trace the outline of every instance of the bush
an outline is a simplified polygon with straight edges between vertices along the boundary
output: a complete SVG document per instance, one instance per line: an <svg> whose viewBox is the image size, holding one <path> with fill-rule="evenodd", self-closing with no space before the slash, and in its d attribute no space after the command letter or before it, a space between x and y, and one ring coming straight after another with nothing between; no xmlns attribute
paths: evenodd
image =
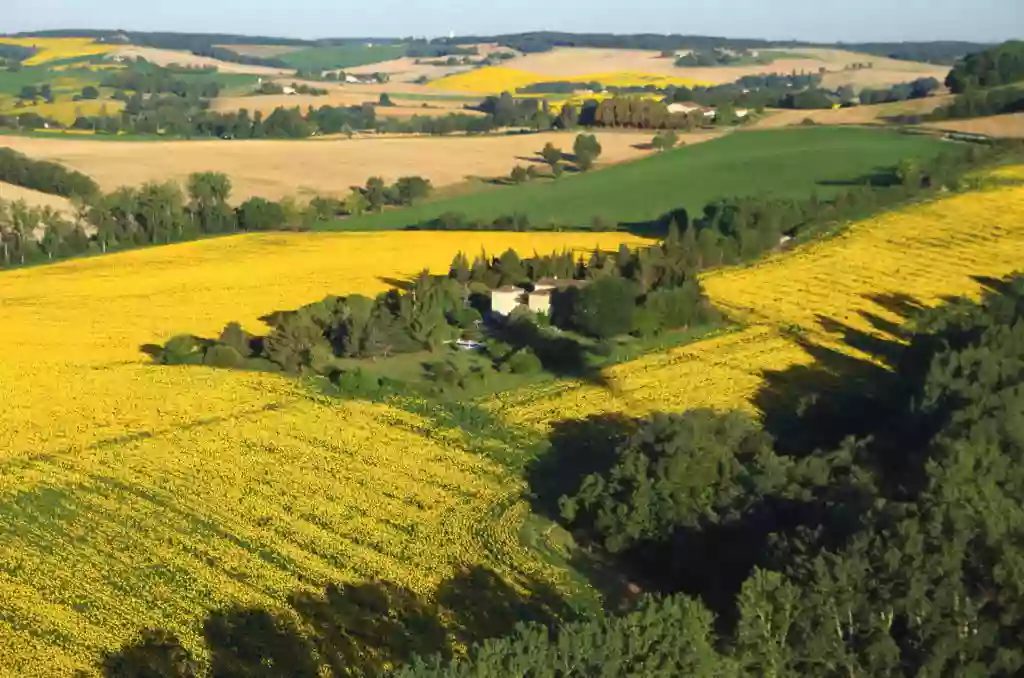
<svg viewBox="0 0 1024 678"><path fill-rule="evenodd" d="M480 312L474 308L470 307L461 308L451 311L447 314L449 322L457 326L462 329L470 329L476 326L477 323L482 321L482 316Z"/></svg>
<svg viewBox="0 0 1024 678"><path fill-rule="evenodd" d="M199 339L191 335L178 335L170 339L163 348L160 359L163 364L171 365L200 364L203 359L202 345Z"/></svg>
<svg viewBox="0 0 1024 678"><path fill-rule="evenodd" d="M632 334L642 338L648 338L658 335L662 329L662 323L658 313L648 308L639 308L635 314Z"/></svg>
<svg viewBox="0 0 1024 678"><path fill-rule="evenodd" d="M542 371L543 367L541 361L531 349L523 349L513 354L506 363L508 370L514 374L527 375L537 374Z"/></svg>
<svg viewBox="0 0 1024 678"><path fill-rule="evenodd" d="M382 383L379 378L360 369L349 371L337 372L333 377L334 382L341 394L357 397L373 397L379 395L382 390Z"/></svg>
<svg viewBox="0 0 1024 678"><path fill-rule="evenodd" d="M213 367L230 368L240 368L245 362L245 358L236 350L233 347L222 344L215 344L206 351L203 361L205 365Z"/></svg>
<svg viewBox="0 0 1024 678"><path fill-rule="evenodd" d="M345 206L343 202L335 198L318 196L312 199L309 204L308 215L317 221L330 221L345 212Z"/></svg>
<svg viewBox="0 0 1024 678"><path fill-rule="evenodd" d="M574 301L571 316L571 324L585 334L599 338L607 338L630 333L634 327L634 317L636 310L636 290L633 282L620 278L603 278L582 289Z"/></svg>
<svg viewBox="0 0 1024 678"><path fill-rule="evenodd" d="M286 217L284 210L280 204L259 197L255 197L248 200L238 207L236 211L240 229L247 231L264 231L281 229L285 223Z"/></svg>
<svg viewBox="0 0 1024 678"><path fill-rule="evenodd" d="M252 353L251 343L253 337L243 330L240 324L236 322L228 323L218 339L218 343L231 347L243 357L250 357Z"/></svg>

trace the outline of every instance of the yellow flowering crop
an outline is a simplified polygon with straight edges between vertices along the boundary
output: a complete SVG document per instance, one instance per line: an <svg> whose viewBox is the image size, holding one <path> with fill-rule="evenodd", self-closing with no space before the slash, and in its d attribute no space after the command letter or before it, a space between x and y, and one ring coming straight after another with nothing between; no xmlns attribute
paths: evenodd
<svg viewBox="0 0 1024 678"><path fill-rule="evenodd" d="M621 72L577 75L560 77L536 74L502 66L490 66L442 78L430 83L432 87L449 91L458 91L484 94L489 93L513 92L520 88L539 83L557 81L590 82L597 81L604 85L621 87L654 85L658 87L677 86L693 86L701 84L693 79L625 71Z"/></svg>
<svg viewBox="0 0 1024 678"><path fill-rule="evenodd" d="M124 107L124 102L113 100L87 100L73 101L70 97L62 96L52 103L41 103L20 108L13 108L9 106L4 110L0 105L0 112L20 114L25 113L35 113L47 118L51 118L65 125L72 125L79 116L101 116L105 110L108 115L117 115Z"/></svg>
<svg viewBox="0 0 1024 678"><path fill-rule="evenodd" d="M497 253L511 246L523 252L617 247L620 242L640 242L626 234L393 233L251 234L128 252L0 273L0 384L5 398L0 413L0 677L67 676L77 669L92 671L101 650L117 648L144 626L169 627L199 652L202 621L210 609L230 604L274 606L298 589L315 590L330 582L391 581L426 595L464 565L483 564L502 572L547 572L547 567L519 545L518 533L527 510L518 499L522 482L475 453L467 453L463 431L438 429L429 422L387 406L320 398L292 379L274 375L151 365L139 347L184 332L210 335L235 318L254 332L263 329L256 318L274 310L292 309L332 293L375 293L425 267L443 272L456 251Z"/></svg>
<svg viewBox="0 0 1024 678"><path fill-rule="evenodd" d="M42 65L54 61L73 58L107 54L117 49L117 46L97 43L91 38L55 38L26 37L22 38L0 38L0 44L5 44L33 48L39 50L23 63L28 66Z"/></svg>
<svg viewBox="0 0 1024 678"><path fill-rule="evenodd" d="M905 295L919 305L936 305L945 296L978 294L981 287L975 276L1002 276L1024 268L1024 187L1006 187L974 193L961 194L856 223L840 235L768 258L754 265L711 272L702 278L709 296L716 305L746 324L746 328L606 370L609 388L564 381L491 399L486 405L510 421L535 426L612 410L639 415L655 410L682 410L699 407L754 409L750 399L763 384L763 374L813 362L813 357L791 338L795 333L817 346L872 359L844 342L844 327L878 336L887 336L883 328L904 319L876 302L879 295ZM1008 178L1024 176L1024 167L1000 169L999 174Z"/></svg>

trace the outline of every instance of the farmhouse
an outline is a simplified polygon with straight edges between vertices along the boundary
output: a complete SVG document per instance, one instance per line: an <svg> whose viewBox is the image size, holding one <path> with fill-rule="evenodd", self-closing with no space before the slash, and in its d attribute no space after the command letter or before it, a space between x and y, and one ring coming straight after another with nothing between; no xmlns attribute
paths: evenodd
<svg viewBox="0 0 1024 678"><path fill-rule="evenodd" d="M522 287L514 286L504 286L492 291L491 298L491 313L498 317L506 317L519 308L523 308L535 313L550 314L552 295L557 291L561 291L571 287L583 288L591 281L553 278L541 278L533 284L533 290L529 291Z"/></svg>
<svg viewBox="0 0 1024 678"><path fill-rule="evenodd" d="M517 308L523 304L523 298L526 291L522 288L510 285L497 288L491 292L491 310L494 315L501 316L508 316Z"/></svg>

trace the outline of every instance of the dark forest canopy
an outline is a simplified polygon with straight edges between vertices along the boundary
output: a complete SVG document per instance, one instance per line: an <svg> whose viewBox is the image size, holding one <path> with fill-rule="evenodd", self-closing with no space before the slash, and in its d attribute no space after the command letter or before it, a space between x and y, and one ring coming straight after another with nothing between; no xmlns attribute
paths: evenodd
<svg viewBox="0 0 1024 678"><path fill-rule="evenodd" d="M971 89L995 87L1011 84L1024 80L1024 41L1016 40L1007 42L997 47L972 53L954 67L947 78L946 85L955 93L962 93Z"/></svg>

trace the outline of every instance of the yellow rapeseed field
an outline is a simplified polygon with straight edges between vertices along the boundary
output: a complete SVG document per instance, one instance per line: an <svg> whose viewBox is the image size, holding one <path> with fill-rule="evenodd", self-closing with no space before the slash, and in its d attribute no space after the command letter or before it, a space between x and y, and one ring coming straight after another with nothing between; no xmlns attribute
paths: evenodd
<svg viewBox="0 0 1024 678"><path fill-rule="evenodd" d="M1024 187L1017 186L957 195L855 224L842 234L748 266L712 272L703 278L711 301L745 324L743 329L606 370L608 388L576 382L561 382L494 398L487 405L511 422L542 427L556 420L577 418L601 412L621 412L640 415L656 410L682 410L699 407L755 409L750 399L764 383L764 374L815 362L807 347L838 351L863 359L873 358L845 342L848 329L886 338L886 329L904 318L877 302L883 295L905 295L916 304L935 305L946 295L977 294L981 286L974 276L1002 276L1024 268ZM1024 178L1024 167L1003 169L995 174L1009 178Z"/></svg>
<svg viewBox="0 0 1024 678"><path fill-rule="evenodd" d="M511 92L533 84L556 81L592 82L596 81L607 86L639 86L654 85L658 87L677 86L693 86L701 84L692 79L636 72L620 72L574 75L570 77L556 77L527 72L502 66L492 66L444 77L428 84L432 87L445 90L486 94L491 93Z"/></svg>
<svg viewBox="0 0 1024 678"><path fill-rule="evenodd" d="M85 259L0 274L0 383L4 396L0 414L0 677L70 676L77 669L93 672L100 651L117 648L144 626L169 627L199 652L202 622L210 609L233 604L276 607L296 590L317 591L328 582L389 581L426 595L463 565L483 564L511 577L524 572L555 579L517 540L526 510L520 500L521 481L466 448L465 436L387 406L329 400L282 376L151 365L138 348L180 332L215 333L232 318L259 332L258 316L319 299L329 293L376 292L424 267L443 272L456 251L553 251L565 248L612 248L632 238L616 234L395 233L267 234L224 238Z"/></svg>
<svg viewBox="0 0 1024 678"><path fill-rule="evenodd" d="M31 106L16 108L9 106L5 108L0 104L0 112L17 114L30 113L35 113L44 117L53 119L67 126L72 125L78 117L85 116L116 115L125 107L124 102L115 100L84 100L76 101L66 96L61 96L51 103L44 102Z"/></svg>
<svg viewBox="0 0 1024 678"><path fill-rule="evenodd" d="M107 54L115 50L118 46L95 43L92 38L56 38L25 37L21 38L0 38L0 44L14 45L38 49L36 53L23 63L28 66L40 65L59 60Z"/></svg>

